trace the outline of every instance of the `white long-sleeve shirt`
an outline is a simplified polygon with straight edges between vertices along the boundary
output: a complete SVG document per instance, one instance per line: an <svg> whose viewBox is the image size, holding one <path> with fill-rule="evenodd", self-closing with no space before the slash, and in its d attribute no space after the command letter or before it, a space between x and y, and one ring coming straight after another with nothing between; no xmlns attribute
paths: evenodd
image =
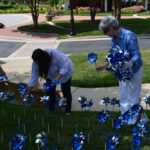
<svg viewBox="0 0 150 150"><path fill-rule="evenodd" d="M72 61L63 53L57 50L53 49L48 49L50 50L46 50L49 55L52 56L52 59L50 64L47 78L53 80L60 74L62 74L63 75L61 79L60 78L60 83L64 83L68 81L71 77L74 71L74 67ZM29 82L29 86L34 87L36 84L38 80L39 76L39 68L37 64L33 61L32 66L32 74Z"/></svg>

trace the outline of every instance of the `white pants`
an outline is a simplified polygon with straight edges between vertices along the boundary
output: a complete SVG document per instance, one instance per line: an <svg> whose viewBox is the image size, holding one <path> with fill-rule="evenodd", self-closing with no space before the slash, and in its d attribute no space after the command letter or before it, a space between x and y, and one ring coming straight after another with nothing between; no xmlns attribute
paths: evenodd
<svg viewBox="0 0 150 150"><path fill-rule="evenodd" d="M120 104L121 114L123 114L131 108L134 104L138 104L140 99L140 94L142 82L143 66L139 69L139 71L130 79L132 80L127 80L124 82L119 81L120 98Z"/></svg>

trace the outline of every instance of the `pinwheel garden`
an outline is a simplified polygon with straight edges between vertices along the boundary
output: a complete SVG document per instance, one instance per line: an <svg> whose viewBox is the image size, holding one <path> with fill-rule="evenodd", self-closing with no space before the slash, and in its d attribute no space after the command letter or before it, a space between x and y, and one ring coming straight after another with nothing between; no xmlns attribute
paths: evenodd
<svg viewBox="0 0 150 150"><path fill-rule="evenodd" d="M134 150L149 150L150 136L149 132L150 130L149 121L150 111L149 113L150 96L145 94L145 97L141 97L141 101L146 104L146 109L144 110L142 105L138 104L133 106L125 113L122 116L120 112L114 112L114 106L119 107L119 99L115 97L104 97L100 100L99 111L92 112L90 108L94 106L94 100L83 95L79 95L77 100L80 107L81 105L81 111L73 111L70 116L65 115L64 110L66 103L64 98L57 97L56 102L56 112L49 112L47 106L50 99L46 94L45 96L46 91L51 89L56 83L52 82L50 83L46 82L43 86L43 92L34 92L21 98L22 95L26 92L27 86L24 84L13 84L5 82L1 87L0 96L0 150L64 150ZM122 81L129 79L133 75L130 71L118 73L118 68L122 67L121 61L126 60L128 55L125 51L119 50L119 53L112 52L107 55L106 59L112 63L107 70L113 72L113 76ZM83 59L87 64L92 66L96 77L99 79L103 74L96 73L95 65L97 68L96 60L98 58L96 53L90 53ZM127 123L135 117L139 117L135 125L130 125ZM16 105L12 102L18 98L20 101L20 105ZM43 109L33 107L38 102ZM108 111L108 105L111 105L112 111ZM116 60L112 59L112 55L115 55ZM89 64L86 59L91 63Z"/></svg>
<svg viewBox="0 0 150 150"><path fill-rule="evenodd" d="M23 146L19 149L34 150L43 150L45 147L45 150L57 148L57 149L66 150L76 149L91 150L97 149L104 150L111 150L115 149L120 150L127 150L130 148L138 148L141 150L147 150L150 148L149 143L149 129L150 131L149 121L145 127L143 122L140 122L141 114L139 114L139 121L137 125L133 126L127 126L124 119L119 112L107 112L104 116L105 109L102 113L98 112L85 111L77 112L72 112L71 116L65 116L65 118L62 117L62 111L46 113L44 109L40 109L10 104L6 102L1 101L0 106L0 138L1 150L12 149L16 149L13 147L17 141L15 140L17 136L22 136L23 141L22 142L18 140L18 145ZM143 111L146 113L146 117L150 115L149 111ZM135 109L131 112L137 112L142 109ZM129 118L131 114L125 117ZM46 135L37 135L40 134L45 134ZM44 145L44 138L46 142ZM139 145L136 147L138 141Z"/></svg>

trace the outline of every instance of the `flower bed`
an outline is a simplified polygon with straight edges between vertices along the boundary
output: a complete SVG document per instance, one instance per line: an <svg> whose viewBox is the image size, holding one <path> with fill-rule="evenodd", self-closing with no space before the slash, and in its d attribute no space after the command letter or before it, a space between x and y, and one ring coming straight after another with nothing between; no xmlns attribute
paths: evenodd
<svg viewBox="0 0 150 150"><path fill-rule="evenodd" d="M128 7L121 9L121 13L124 14L133 14L131 13L135 14L133 13L138 13L146 11L142 5L139 6L135 5L137 6Z"/></svg>

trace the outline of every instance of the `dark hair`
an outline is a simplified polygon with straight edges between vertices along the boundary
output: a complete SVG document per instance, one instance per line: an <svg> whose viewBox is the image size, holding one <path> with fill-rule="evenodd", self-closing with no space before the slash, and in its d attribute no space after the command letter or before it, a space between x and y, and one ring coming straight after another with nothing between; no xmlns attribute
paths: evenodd
<svg viewBox="0 0 150 150"><path fill-rule="evenodd" d="M39 76L42 77L47 78L48 73L51 60L52 59L47 52L43 50L38 48L39 49L35 49L32 54L32 59L38 64L39 68Z"/></svg>

